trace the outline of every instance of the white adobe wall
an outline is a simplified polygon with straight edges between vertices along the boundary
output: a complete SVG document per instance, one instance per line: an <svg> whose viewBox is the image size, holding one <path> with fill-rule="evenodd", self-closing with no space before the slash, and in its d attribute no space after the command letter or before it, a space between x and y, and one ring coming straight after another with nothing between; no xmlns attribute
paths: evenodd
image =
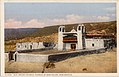
<svg viewBox="0 0 119 77"><path fill-rule="evenodd" d="M69 43L65 43L66 45L66 50L72 49L71 48L71 44Z"/></svg>
<svg viewBox="0 0 119 77"><path fill-rule="evenodd" d="M7 61L8 63L9 59L9 54L7 53L3 54L5 55L5 61Z"/></svg>
<svg viewBox="0 0 119 77"><path fill-rule="evenodd" d="M25 50L29 49L28 44L29 43L22 43L22 48L20 49Z"/></svg>
<svg viewBox="0 0 119 77"><path fill-rule="evenodd" d="M44 48L43 43L44 42L26 42L24 43L17 43L16 46L16 50L23 50L36 49Z"/></svg>
<svg viewBox="0 0 119 77"><path fill-rule="evenodd" d="M33 43L27 42L27 49L31 49L30 47L31 45L33 49ZM24 44L23 42L22 44Z"/></svg>
<svg viewBox="0 0 119 77"><path fill-rule="evenodd" d="M20 43L16 43L16 50L21 50L22 48L22 44Z"/></svg>
<svg viewBox="0 0 119 77"><path fill-rule="evenodd" d="M35 54L28 54L22 53L18 53L17 56L17 60L15 61L20 62L48 62L48 55L41 55L37 54L39 55Z"/></svg>
<svg viewBox="0 0 119 77"><path fill-rule="evenodd" d="M38 43L37 42L33 42L33 43L32 47L33 45L32 49L38 49Z"/></svg>
<svg viewBox="0 0 119 77"><path fill-rule="evenodd" d="M37 47L39 48L37 49L44 48L45 48L45 45L44 47L43 42L39 42Z"/></svg>
<svg viewBox="0 0 119 77"><path fill-rule="evenodd" d="M102 39L85 39L86 47L87 48L104 48L104 40ZM91 45L94 44L94 46Z"/></svg>

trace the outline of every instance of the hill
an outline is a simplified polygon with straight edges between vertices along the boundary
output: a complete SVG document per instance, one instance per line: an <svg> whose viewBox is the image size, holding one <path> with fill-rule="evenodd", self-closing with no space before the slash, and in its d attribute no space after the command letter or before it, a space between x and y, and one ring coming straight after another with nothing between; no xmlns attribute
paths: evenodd
<svg viewBox="0 0 119 77"><path fill-rule="evenodd" d="M14 40L26 37L38 30L40 29L34 28L21 28L19 29L5 29L5 40Z"/></svg>
<svg viewBox="0 0 119 77"><path fill-rule="evenodd" d="M5 29L5 40L8 40L6 41L10 40L14 40L21 39L27 37L38 37L51 35L51 34L59 32L58 31L58 27L62 25L53 25L55 26L50 26L42 28L28 28L14 29ZM86 27L86 32L88 33L92 33L97 32L97 33L101 32L107 34L115 34L116 36L116 21L111 21L109 22L99 22L87 23L83 23ZM74 24L70 24L64 25L61 26L65 26L67 31L70 31L74 26L76 28L78 24L78 23Z"/></svg>

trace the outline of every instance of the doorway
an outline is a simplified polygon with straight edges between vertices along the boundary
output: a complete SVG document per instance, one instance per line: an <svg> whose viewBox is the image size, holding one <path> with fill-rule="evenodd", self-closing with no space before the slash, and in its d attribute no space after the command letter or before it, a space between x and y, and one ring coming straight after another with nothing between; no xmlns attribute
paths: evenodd
<svg viewBox="0 0 119 77"><path fill-rule="evenodd" d="M30 49L32 49L32 45L30 45Z"/></svg>
<svg viewBox="0 0 119 77"><path fill-rule="evenodd" d="M14 60L14 52L10 51L9 52L9 61Z"/></svg>
<svg viewBox="0 0 119 77"><path fill-rule="evenodd" d="M76 49L76 44L71 44L71 50L75 51Z"/></svg>

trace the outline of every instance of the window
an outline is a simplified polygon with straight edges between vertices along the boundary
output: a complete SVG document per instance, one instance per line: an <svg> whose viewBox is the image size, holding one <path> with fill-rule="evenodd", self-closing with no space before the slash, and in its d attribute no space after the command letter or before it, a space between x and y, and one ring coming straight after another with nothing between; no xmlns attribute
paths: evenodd
<svg viewBox="0 0 119 77"><path fill-rule="evenodd" d="M80 30L81 29L79 25L78 30Z"/></svg>
<svg viewBox="0 0 119 77"><path fill-rule="evenodd" d="M84 26L82 26L82 33L84 33Z"/></svg>
<svg viewBox="0 0 119 77"><path fill-rule="evenodd" d="M62 29L63 31L64 33L64 28Z"/></svg>
<svg viewBox="0 0 119 77"><path fill-rule="evenodd" d="M27 47L25 44L25 49Z"/></svg>
<svg viewBox="0 0 119 77"><path fill-rule="evenodd" d="M94 43L92 45L94 48Z"/></svg>
<svg viewBox="0 0 119 77"><path fill-rule="evenodd" d="M32 49L32 45L30 45L30 49Z"/></svg>
<svg viewBox="0 0 119 77"><path fill-rule="evenodd" d="M61 29L60 27L60 31L61 33Z"/></svg>
<svg viewBox="0 0 119 77"><path fill-rule="evenodd" d="M20 48L20 45L18 45L18 48Z"/></svg>

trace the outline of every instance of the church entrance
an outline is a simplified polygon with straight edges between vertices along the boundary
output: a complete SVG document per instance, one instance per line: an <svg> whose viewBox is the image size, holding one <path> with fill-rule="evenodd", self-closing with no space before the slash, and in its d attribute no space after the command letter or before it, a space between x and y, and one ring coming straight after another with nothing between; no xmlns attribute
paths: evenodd
<svg viewBox="0 0 119 77"><path fill-rule="evenodd" d="M76 49L76 44L71 44L71 50L75 51Z"/></svg>

